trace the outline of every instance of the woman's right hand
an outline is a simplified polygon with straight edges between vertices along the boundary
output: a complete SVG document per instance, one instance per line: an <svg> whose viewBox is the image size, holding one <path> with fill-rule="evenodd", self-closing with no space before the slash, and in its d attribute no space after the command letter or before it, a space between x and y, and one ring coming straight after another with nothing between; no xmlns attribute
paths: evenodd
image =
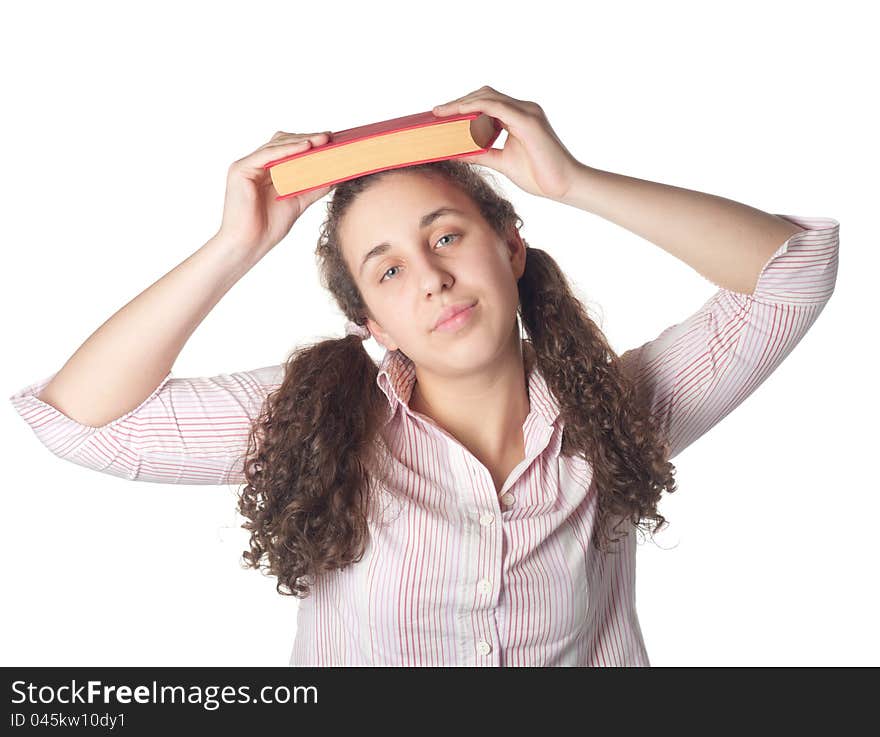
<svg viewBox="0 0 880 737"><path fill-rule="evenodd" d="M293 224L310 205L329 192L330 185L279 201L268 170L263 168L266 163L307 149L311 146L325 144L330 138L330 132L300 134L277 131L269 141L250 154L232 163L228 170L224 208L221 226L215 238L227 240L248 257L258 260L286 236Z"/></svg>

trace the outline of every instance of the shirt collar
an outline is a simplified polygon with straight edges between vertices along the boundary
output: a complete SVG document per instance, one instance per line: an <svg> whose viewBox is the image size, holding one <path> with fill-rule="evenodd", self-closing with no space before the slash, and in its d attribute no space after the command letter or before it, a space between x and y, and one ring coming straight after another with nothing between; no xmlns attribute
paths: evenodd
<svg viewBox="0 0 880 737"><path fill-rule="evenodd" d="M416 380L415 364L410 359L398 350L393 351L387 350L380 364L376 382L388 399L390 409L388 421L393 418L398 408L402 406L409 412L409 403ZM530 405L530 412L535 414L543 420L547 426L553 426L560 414L560 407L537 366L534 362L528 377L528 385Z"/></svg>

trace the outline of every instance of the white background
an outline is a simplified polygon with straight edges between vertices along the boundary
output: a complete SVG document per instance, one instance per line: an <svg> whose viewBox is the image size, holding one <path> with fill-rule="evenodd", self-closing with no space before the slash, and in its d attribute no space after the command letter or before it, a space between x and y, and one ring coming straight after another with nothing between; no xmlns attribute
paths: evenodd
<svg viewBox="0 0 880 737"><path fill-rule="evenodd" d="M2 133L3 342L2 385L7 395L56 371L104 320L201 246L220 225L227 166L266 142L277 131L336 130L425 110L488 84L516 98L539 101L561 139L579 160L594 167L728 197L767 211L840 220L841 255L835 296L794 352L744 404L675 459L679 490L660 505L671 526L638 549L637 605L652 665L877 665L879 661L877 580L876 365L878 246L873 216L877 199L876 48L866 4L786 3L575 3L546 1L532 5L485 3L154 3L38 2L5 6L0 24L0 60L4 69ZM2 548L4 592L3 665L286 665L295 633L297 601L276 593L275 580L238 566L248 538L235 509L235 487L163 485L125 481L51 456L8 403L0 415L5 464ZM525 222L523 236L558 259L618 353L641 343L700 308L716 286L659 247L593 214L531 196L493 171ZM318 281L313 252L326 199L311 207L283 242L236 284L198 328L172 368L177 377L212 375L281 363L301 341L342 335L343 318Z"/></svg>

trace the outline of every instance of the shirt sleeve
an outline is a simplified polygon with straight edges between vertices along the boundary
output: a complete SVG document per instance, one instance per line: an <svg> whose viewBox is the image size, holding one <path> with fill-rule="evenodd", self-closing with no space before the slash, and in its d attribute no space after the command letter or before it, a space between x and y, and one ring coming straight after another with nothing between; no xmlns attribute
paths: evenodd
<svg viewBox="0 0 880 737"><path fill-rule="evenodd" d="M175 484L239 484L244 482L243 466L251 423L258 415L268 394L279 387L283 378L283 364L240 372L197 378L175 378L170 371L140 405L124 415L99 428L79 423L35 396L54 378L55 373L13 394L10 401L41 442L56 456L88 468L131 480Z"/></svg>
<svg viewBox="0 0 880 737"><path fill-rule="evenodd" d="M644 392L670 448L670 460L713 427L738 406L780 365L810 328L832 295L838 270L839 221L829 218L777 215L805 229L786 239L764 265L752 295L720 288L700 309L683 321L662 331L656 338L621 355L623 370L634 378L639 392Z"/></svg>

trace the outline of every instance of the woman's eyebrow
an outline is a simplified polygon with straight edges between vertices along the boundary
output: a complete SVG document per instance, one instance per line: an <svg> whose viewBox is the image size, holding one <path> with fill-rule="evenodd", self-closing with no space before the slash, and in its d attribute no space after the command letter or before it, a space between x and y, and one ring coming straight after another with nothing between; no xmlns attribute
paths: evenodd
<svg viewBox="0 0 880 737"><path fill-rule="evenodd" d="M431 225L436 219L446 214L452 214L467 215L463 211L449 206L442 206L422 216L419 222L419 227L421 231ZM359 274L362 274L364 267L369 259L386 253L392 245L386 241L375 246L368 251L363 258L359 270Z"/></svg>

